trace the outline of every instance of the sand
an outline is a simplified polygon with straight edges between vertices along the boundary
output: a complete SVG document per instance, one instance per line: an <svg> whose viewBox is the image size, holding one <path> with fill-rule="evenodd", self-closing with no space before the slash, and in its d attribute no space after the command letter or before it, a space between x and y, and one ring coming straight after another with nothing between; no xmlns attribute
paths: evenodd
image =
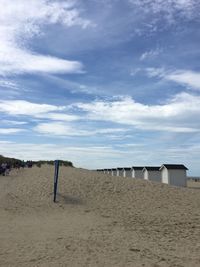
<svg viewBox="0 0 200 267"><path fill-rule="evenodd" d="M59 181L58 203L52 203L52 192L54 168L49 166L44 167L13 171L9 177L0 177L0 266L32 267L41 266L48 267L55 266L85 267L89 266L110 267L148 266L152 267L165 266L178 267L182 266L189 267L200 266L200 189L196 186L189 188L178 188L137 179L114 177L91 171L80 169L61 167Z"/></svg>

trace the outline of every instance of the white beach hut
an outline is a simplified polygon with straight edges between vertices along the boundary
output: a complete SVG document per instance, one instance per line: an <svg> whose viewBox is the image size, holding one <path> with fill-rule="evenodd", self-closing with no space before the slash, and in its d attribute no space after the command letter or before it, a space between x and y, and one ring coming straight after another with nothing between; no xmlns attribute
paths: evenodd
<svg viewBox="0 0 200 267"><path fill-rule="evenodd" d="M110 175L113 176L113 169L111 167L110 171Z"/></svg>
<svg viewBox="0 0 200 267"><path fill-rule="evenodd" d="M111 169L107 169L107 174L110 174L111 176Z"/></svg>
<svg viewBox="0 0 200 267"><path fill-rule="evenodd" d="M117 174L117 169L116 168L112 168L111 170L111 174L112 176L116 176Z"/></svg>
<svg viewBox="0 0 200 267"><path fill-rule="evenodd" d="M180 164L163 164L160 168L162 180L162 182L167 184L176 186L180 186L184 187L187 186L187 175L186 171L188 170L184 165Z"/></svg>
<svg viewBox="0 0 200 267"><path fill-rule="evenodd" d="M160 167L150 166L152 167L146 166L143 169L143 175L145 176L143 176L145 180L147 180L161 182L161 176Z"/></svg>
<svg viewBox="0 0 200 267"><path fill-rule="evenodd" d="M123 168L119 167L118 169L117 167L117 172L116 176L123 176Z"/></svg>
<svg viewBox="0 0 200 267"><path fill-rule="evenodd" d="M124 167L123 170L123 177L132 177L132 168L128 167Z"/></svg>
<svg viewBox="0 0 200 267"><path fill-rule="evenodd" d="M144 167L140 166L133 166L132 169L132 176L130 177L135 178L143 178L143 171L142 171Z"/></svg>

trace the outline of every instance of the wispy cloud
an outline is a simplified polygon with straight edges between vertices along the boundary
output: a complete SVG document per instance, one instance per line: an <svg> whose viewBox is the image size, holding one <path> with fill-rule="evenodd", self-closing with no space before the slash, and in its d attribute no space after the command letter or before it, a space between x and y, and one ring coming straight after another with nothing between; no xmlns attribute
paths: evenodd
<svg viewBox="0 0 200 267"><path fill-rule="evenodd" d="M81 117L77 115L73 114L67 114L66 111L68 109L67 106L57 106L53 105L45 104L34 103L22 100L3 100L5 101L0 101L0 111L8 116L11 116L19 118L22 117L33 118L42 120L59 121L66 122L75 121L81 119ZM24 124L27 122L14 121L10 119L8 120L3 120L9 124Z"/></svg>
<svg viewBox="0 0 200 267"><path fill-rule="evenodd" d="M35 116L46 113L54 111L60 111L66 108L63 106L57 106L46 104L39 104L30 102L23 100L3 100L5 101L0 101L0 112L3 112L10 115L20 115Z"/></svg>
<svg viewBox="0 0 200 267"><path fill-rule="evenodd" d="M45 134L51 136L81 136L90 135L92 134L87 131L86 131L75 129L69 125L65 124L61 122L51 122L47 123L39 123L36 127L32 128L37 132L41 134Z"/></svg>
<svg viewBox="0 0 200 267"><path fill-rule="evenodd" d="M158 77L166 80L173 81L177 83L195 90L200 90L200 72L196 72L191 70L167 70L164 68L147 68L146 70L149 77Z"/></svg>
<svg viewBox="0 0 200 267"><path fill-rule="evenodd" d="M29 1L23 0L16 0L13 4L13 0L0 0L1 9L0 12L0 37L1 41L0 46L0 62L1 66L0 71L0 75L10 75L14 73L33 73L37 72L64 73L76 73L82 72L83 66L80 62L63 59L48 55L41 55L33 52L28 49L27 41L35 36L42 35L43 27L48 24L54 24L59 23L67 27L75 26L76 25L85 28L90 25L90 21L86 19L82 19L79 11L76 6L76 2L69 0L64 2L60 1L34 0Z"/></svg>
<svg viewBox="0 0 200 267"><path fill-rule="evenodd" d="M140 61L143 61L147 59L151 59L156 57L160 54L162 50L158 48L154 50L150 50L143 53L140 57Z"/></svg>
<svg viewBox="0 0 200 267"><path fill-rule="evenodd" d="M193 89L200 90L200 72L196 72L188 70L182 70L178 71L175 71L175 72L168 75L165 78L172 81L185 85Z"/></svg>
<svg viewBox="0 0 200 267"><path fill-rule="evenodd" d="M168 73L165 69L165 68L162 67L160 68L148 67L150 68L146 68L145 70L148 76L151 77L158 77L162 78L166 77L169 73L169 70Z"/></svg>
<svg viewBox="0 0 200 267"><path fill-rule="evenodd" d="M23 125L27 124L27 122L21 121L6 120L1 120L1 124L12 125Z"/></svg>
<svg viewBox="0 0 200 267"><path fill-rule="evenodd" d="M16 89L17 90L19 88L17 84L18 83L12 82L14 81L4 79L0 79L0 87L14 89L15 90Z"/></svg>
<svg viewBox="0 0 200 267"><path fill-rule="evenodd" d="M75 121L81 119L81 117L77 115L67 114L51 112L49 113L38 114L34 117L39 118L41 118L58 121L67 121L65 122L71 121Z"/></svg>
<svg viewBox="0 0 200 267"><path fill-rule="evenodd" d="M0 134L3 135L7 135L14 134L25 131L25 129L15 128L0 128Z"/></svg>
<svg viewBox="0 0 200 267"><path fill-rule="evenodd" d="M51 56L45 56L37 54L32 53L26 50L22 50L18 48L11 47L7 47L4 51L4 58L2 58L0 53L0 60L1 64L0 75L14 74L31 73L83 73L83 64L77 61L72 61L61 59ZM16 55L13 57L10 55Z"/></svg>
<svg viewBox="0 0 200 267"><path fill-rule="evenodd" d="M85 127L75 126L61 122L49 122L47 123L40 123L35 127L33 128L36 132L50 136L76 136L93 136L99 134L105 135L113 133L123 133L127 131L126 129L120 128L115 128L97 129L93 129L95 128L89 129Z"/></svg>
<svg viewBox="0 0 200 267"><path fill-rule="evenodd" d="M129 0L130 3L137 7L141 8L142 11L146 14L154 14L161 15L163 19L165 19L168 23L172 24L176 23L176 21L177 17L181 17L188 18L190 19L198 16L198 12L197 7L199 6L199 2L195 0L168 0L162 1L164 0L142 0L144 1L138 0Z"/></svg>
<svg viewBox="0 0 200 267"><path fill-rule="evenodd" d="M82 83L76 81L72 81L68 79L55 76L56 75L46 75L46 79L47 77L48 81L50 81L57 86L61 87L62 88L66 89L66 91L69 91L73 93L82 93L90 95L99 94L99 90L98 86L94 86L86 85Z"/></svg>

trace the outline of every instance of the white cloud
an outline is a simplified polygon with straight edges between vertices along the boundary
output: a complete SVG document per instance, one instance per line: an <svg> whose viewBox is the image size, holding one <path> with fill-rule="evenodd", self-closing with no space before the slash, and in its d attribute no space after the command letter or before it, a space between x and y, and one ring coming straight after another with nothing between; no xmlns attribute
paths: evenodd
<svg viewBox="0 0 200 267"><path fill-rule="evenodd" d="M59 106L44 104L39 104L21 100L0 101L0 112L4 112L7 116L22 117L31 117L37 119L43 120L43 122L38 123L34 130L40 133L57 136L90 136L99 134L103 134L111 136L118 139L122 137L118 136L128 130L123 127L121 128L116 128L98 129L94 129L86 125L82 129L82 126L77 124L73 126L68 122L87 120L92 120L109 121L113 123L128 125L130 132L133 128L151 131L158 131L186 133L199 132L200 130L200 124L195 118L200 116L200 96L197 96L185 93L181 93L167 100L165 104L148 105L134 101L131 97L124 97L114 98L111 100L103 101L99 100L86 103L75 103L70 106ZM66 113L66 110L70 111L70 115ZM16 122L16 125L19 124L22 122ZM78 115L76 115L78 110Z"/></svg>
<svg viewBox="0 0 200 267"><path fill-rule="evenodd" d="M30 117L38 119L46 119L56 121L66 121L66 122L79 120L80 118L81 117L73 114L69 114L63 113L68 108L65 106L58 106L46 104L42 104L34 103L22 100L2 100L4 101L0 101L0 112L4 113L7 115L17 117L23 116ZM25 124L26 122L17 121L13 121L9 119L10 120L4 120L5 123L10 124Z"/></svg>
<svg viewBox="0 0 200 267"><path fill-rule="evenodd" d="M166 80L173 81L182 85L190 87L192 89L196 90L200 90L200 72L197 72L189 70L177 70L173 71L171 70L167 70L163 68L147 68L146 70L149 77L158 77Z"/></svg>
<svg viewBox="0 0 200 267"><path fill-rule="evenodd" d="M0 63L1 61L0 75L10 74L15 73L15 74L26 73L78 73L82 73L83 65L77 61L73 61L65 60L50 56L45 56L32 53L26 50L22 50L18 48L11 47L7 47L5 51L0 52ZM16 56L10 56L14 54Z"/></svg>
<svg viewBox="0 0 200 267"><path fill-rule="evenodd" d="M83 67L81 63L76 61L71 61L54 57L50 55L46 56L34 53L28 50L26 44L29 39L42 33L42 27L48 24L53 24L60 23L67 27L70 27L76 25L84 28L90 25L90 21L81 18L75 2L69 0L64 2L60 1L36 0L32 0L28 1L24 0L17 0L13 2L12 0L0 0L0 6L2 7L0 11L0 62L1 66L0 71L0 75L7 75L15 73L34 72L47 72L54 73L58 72L63 73L73 73L82 72Z"/></svg>
<svg viewBox="0 0 200 267"><path fill-rule="evenodd" d="M93 129L89 129L85 130L80 127L75 127L65 123L61 122L50 122L46 123L39 123L37 126L33 128L36 132L50 136L91 136L95 135L100 134L106 135L112 133L123 133L128 130L126 130L121 128L115 128L97 129L98 130Z"/></svg>
<svg viewBox="0 0 200 267"><path fill-rule="evenodd" d="M89 103L79 103L74 106L85 112L87 117L92 120L110 121L114 123L126 124L134 127L140 129L155 131L182 132L200 132L200 125L195 118L200 117L200 96L196 96L185 93L181 93L183 94L176 95L165 104L161 105L147 105L140 103L135 102L132 98L126 97L120 100L108 101L96 101Z"/></svg>
<svg viewBox="0 0 200 267"><path fill-rule="evenodd" d="M28 2L25 0L15 0L15 4L10 0L0 0L2 8L1 15L1 21L7 21L7 25L15 26L14 22L15 23L22 23L27 22L27 24L23 26L27 31L27 33L32 34L39 31L39 27L38 22L49 23L53 24L57 23L61 23L67 26L79 25L84 28L88 26L91 22L86 19L82 19L80 16L79 11L76 7L76 1L70 0L61 1L55 0L56 1L40 0L29 0Z"/></svg>
<svg viewBox="0 0 200 267"><path fill-rule="evenodd" d="M44 114L39 114L35 116L38 118L43 118L52 120L61 121L75 121L80 119L80 117L76 115L67 114L59 113L46 113Z"/></svg>
<svg viewBox="0 0 200 267"><path fill-rule="evenodd" d="M18 133L26 130L22 129L16 128L0 128L0 134L5 135L13 134Z"/></svg>
<svg viewBox="0 0 200 267"><path fill-rule="evenodd" d="M188 70L179 70L181 71L177 71L166 76L165 79L166 79L177 82L178 83L188 86L194 89L200 90L200 72L196 72Z"/></svg>
<svg viewBox="0 0 200 267"><path fill-rule="evenodd" d="M14 142L8 141L0 141L0 144L12 144Z"/></svg>
<svg viewBox="0 0 200 267"><path fill-rule="evenodd" d="M22 125L27 124L27 122L21 121L6 120L1 120L2 125L3 124L10 125Z"/></svg>
<svg viewBox="0 0 200 267"><path fill-rule="evenodd" d="M64 109L66 107L61 106L57 106L45 104L41 104L33 103L27 101L21 100L3 100L5 101L0 101L0 112L3 112L10 115L20 115L35 116L46 113L54 111L60 111Z"/></svg>
<svg viewBox="0 0 200 267"><path fill-rule="evenodd" d="M70 126L66 124L59 122L52 122L50 123L40 123L35 127L34 128L35 131L42 134L45 134L53 136L77 136L83 135L87 134L83 131L78 131L74 129Z"/></svg>

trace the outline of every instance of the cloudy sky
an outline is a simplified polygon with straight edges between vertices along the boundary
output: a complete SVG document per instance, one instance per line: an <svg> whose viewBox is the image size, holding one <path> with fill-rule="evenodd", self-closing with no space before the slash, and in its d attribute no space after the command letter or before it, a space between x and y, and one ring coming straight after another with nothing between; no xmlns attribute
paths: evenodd
<svg viewBox="0 0 200 267"><path fill-rule="evenodd" d="M184 163L190 170L189 175L200 175L200 47L200 0L64 0L0 0L0 114L1 118L0 133L0 154L26 159L62 159L71 160L77 167L96 168L141 165L159 165L163 163Z"/></svg>

